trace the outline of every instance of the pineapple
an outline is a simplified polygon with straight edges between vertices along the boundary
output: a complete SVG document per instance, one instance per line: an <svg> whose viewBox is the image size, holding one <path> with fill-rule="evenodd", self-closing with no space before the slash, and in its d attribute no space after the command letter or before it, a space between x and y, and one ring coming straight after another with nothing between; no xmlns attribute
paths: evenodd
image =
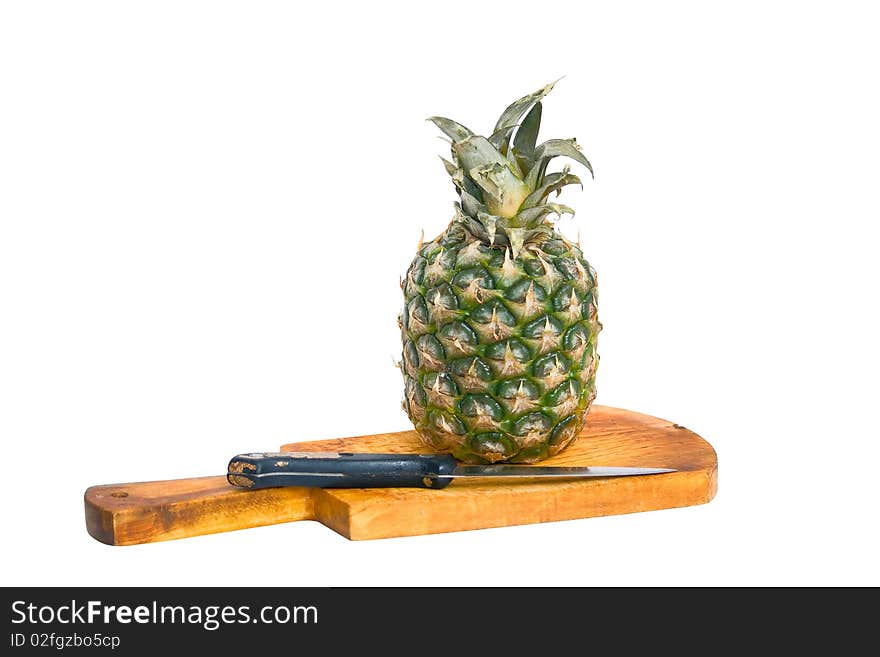
<svg viewBox="0 0 880 657"><path fill-rule="evenodd" d="M593 171L574 139L552 139L536 146L542 110L541 99L553 88L553 83L512 103L503 112L489 138L477 135L462 125L442 117L429 118L451 141L452 162L441 158L459 196L452 221L438 237L420 245L401 285L405 301L399 320L402 336L403 407L422 439L434 450L451 453L459 460L473 463L536 462L555 454L576 440L595 395L598 332L596 275L579 248L558 233L548 218L573 213L569 207L551 202L549 195L581 180L566 167L557 172L547 172L549 161L558 155L567 157Z"/></svg>

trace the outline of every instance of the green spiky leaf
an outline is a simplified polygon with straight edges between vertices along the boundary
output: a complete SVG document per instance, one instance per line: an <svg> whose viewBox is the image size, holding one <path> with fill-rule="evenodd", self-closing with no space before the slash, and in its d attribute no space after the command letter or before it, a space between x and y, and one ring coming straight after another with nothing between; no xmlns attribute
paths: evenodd
<svg viewBox="0 0 880 657"><path fill-rule="evenodd" d="M457 166L444 158L440 157L457 190L467 192L476 198L482 200L482 192L478 186Z"/></svg>
<svg viewBox="0 0 880 657"><path fill-rule="evenodd" d="M446 118L437 116L433 116L426 119L432 122L442 131L456 143L473 136L473 132L464 126L456 122Z"/></svg>
<svg viewBox="0 0 880 657"><path fill-rule="evenodd" d="M511 250L511 255L514 260L516 259L521 251L529 230L526 228L507 228L506 231L510 244Z"/></svg>
<svg viewBox="0 0 880 657"><path fill-rule="evenodd" d="M537 226L545 216L549 214L555 214L561 218L564 214L575 215L574 210L567 206L560 204L549 203L524 210L519 213L516 218L517 224L529 227Z"/></svg>
<svg viewBox="0 0 880 657"><path fill-rule="evenodd" d="M525 179L525 183L528 189L533 190L537 189L543 182L544 175L546 168L546 163L543 168L536 162L534 162Z"/></svg>
<svg viewBox="0 0 880 657"><path fill-rule="evenodd" d="M460 191L466 192L480 202L484 202L482 190L467 176L460 169L453 180Z"/></svg>
<svg viewBox="0 0 880 657"><path fill-rule="evenodd" d="M506 162L502 164L492 162L478 167L472 168L468 173L469 177L481 188L484 194L484 198L488 197L498 203L503 199L507 178L513 175Z"/></svg>
<svg viewBox="0 0 880 657"><path fill-rule="evenodd" d="M502 128L510 126L515 126L524 113L528 111L535 103L539 101L551 91L558 80L546 85L537 91L527 95L517 100L506 108L499 118L493 130L497 131Z"/></svg>
<svg viewBox="0 0 880 657"><path fill-rule="evenodd" d="M453 150L461 168L467 171L476 168L483 167L489 164L506 164L507 160L485 137L479 136L472 136L453 145Z"/></svg>
<svg viewBox="0 0 880 657"><path fill-rule="evenodd" d="M477 217L486 230L489 244L492 245L495 243L496 233L499 217L482 212L479 212Z"/></svg>
<svg viewBox="0 0 880 657"><path fill-rule="evenodd" d="M487 243L490 241L486 228L482 223L473 216L468 214L459 204L455 204L456 212L455 220L461 223L475 236Z"/></svg>
<svg viewBox="0 0 880 657"><path fill-rule="evenodd" d="M442 157L443 156L439 156L444 165L447 172L450 176L454 178L457 172L461 171L456 165Z"/></svg>
<svg viewBox="0 0 880 657"><path fill-rule="evenodd" d="M552 139L545 142L536 148L535 153L535 162L529 174L528 179L532 180L532 173L537 167L536 185L545 173L547 165L552 158L559 156L564 156L573 159L586 167L593 176L593 170L591 165L581 151L574 138L570 139Z"/></svg>
<svg viewBox="0 0 880 657"><path fill-rule="evenodd" d="M486 212L486 207L477 197L463 189L460 191L461 205L464 212L471 217L477 217L480 212Z"/></svg>
<svg viewBox="0 0 880 657"><path fill-rule="evenodd" d="M510 126L506 126L494 132L488 139L491 144L503 155L508 156L508 146L512 132L516 128L516 124Z"/></svg>
<svg viewBox="0 0 880 657"><path fill-rule="evenodd" d="M529 192L522 180L515 174L506 158L484 137L474 136L461 142L455 143L453 147L457 160L470 178L483 190L483 198L491 213L504 217L513 217Z"/></svg>
<svg viewBox="0 0 880 657"><path fill-rule="evenodd" d="M532 208L538 205L550 194L554 191L558 194L563 187L572 184L578 184L583 188L582 182L578 176L569 173L567 169L562 172L550 174L545 177L541 186L537 189L524 200L522 207L525 209Z"/></svg>
<svg viewBox="0 0 880 657"><path fill-rule="evenodd" d="M508 153L506 157L508 165L511 170L518 179L522 179L525 177L518 161L514 154L513 148Z"/></svg>
<svg viewBox="0 0 880 657"><path fill-rule="evenodd" d="M522 171L526 171L530 170L534 162L534 155L542 114L542 102L537 102L520 125L513 142L513 151Z"/></svg>

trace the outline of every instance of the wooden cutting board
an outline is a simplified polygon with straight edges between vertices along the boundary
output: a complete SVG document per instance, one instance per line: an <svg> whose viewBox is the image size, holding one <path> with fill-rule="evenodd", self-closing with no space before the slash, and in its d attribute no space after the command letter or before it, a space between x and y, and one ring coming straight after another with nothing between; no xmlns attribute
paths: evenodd
<svg viewBox="0 0 880 657"><path fill-rule="evenodd" d="M501 479L457 480L445 489L311 489L298 487L246 490L229 486L224 476L95 486L85 492L86 527L93 538L111 545L133 545L301 520L316 520L352 540L406 536L594 517L696 505L711 501L717 489L717 457L711 445L693 432L672 422L617 408L593 406L581 436L573 445L540 465L597 466L650 466L676 468L677 472L659 475L577 480L513 482ZM414 431L286 444L280 451L329 451L406 453L427 451Z"/></svg>

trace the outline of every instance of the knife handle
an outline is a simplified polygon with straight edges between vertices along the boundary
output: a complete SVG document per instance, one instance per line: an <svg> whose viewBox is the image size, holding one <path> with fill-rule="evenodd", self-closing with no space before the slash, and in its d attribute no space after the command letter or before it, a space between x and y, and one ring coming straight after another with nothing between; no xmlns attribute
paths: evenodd
<svg viewBox="0 0 880 657"><path fill-rule="evenodd" d="M411 487L439 489L450 485L457 463L456 459L449 454L369 454L325 452L243 453L234 457L228 465L227 481L234 486L252 489L285 486L336 488Z"/></svg>

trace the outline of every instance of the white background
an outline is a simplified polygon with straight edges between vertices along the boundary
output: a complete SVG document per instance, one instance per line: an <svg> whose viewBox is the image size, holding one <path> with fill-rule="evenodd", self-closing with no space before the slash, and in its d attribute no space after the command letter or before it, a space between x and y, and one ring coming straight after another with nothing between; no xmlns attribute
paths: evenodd
<svg viewBox="0 0 880 657"><path fill-rule="evenodd" d="M244 568L280 585L879 585L877 524L880 435L876 420L878 356L877 265L880 163L877 15L870 2L439 3L4 2L0 12L0 431L3 450L3 585L223 585ZM550 524L356 543L307 522L128 548L99 545L84 532L82 492L92 484L220 474L233 453L275 448L285 442L407 429L397 369L399 284L422 229L431 238L451 219L453 191L436 156L446 150L424 117L439 113L486 132L507 103L565 74L545 104L542 137L577 137L596 169L596 180L562 195L579 213L560 228L572 237L580 230L585 253L600 275L602 332L598 403L641 411L684 424L713 443L720 459L719 493L701 507Z"/></svg>

